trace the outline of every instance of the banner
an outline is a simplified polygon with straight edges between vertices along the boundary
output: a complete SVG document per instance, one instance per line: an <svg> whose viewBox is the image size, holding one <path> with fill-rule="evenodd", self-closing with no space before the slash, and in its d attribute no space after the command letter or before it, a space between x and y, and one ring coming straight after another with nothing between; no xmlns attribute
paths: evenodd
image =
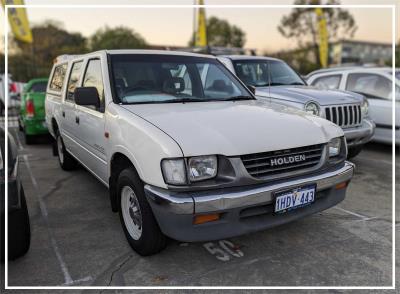
<svg viewBox="0 0 400 294"><path fill-rule="evenodd" d="M207 39L206 24L206 20L205 9L206 8L202 7L198 9L197 20L197 27L195 39L195 46L200 47L206 47L207 45ZM198 3L200 5L204 5L204 1L203 0L199 0Z"/></svg>
<svg viewBox="0 0 400 294"><path fill-rule="evenodd" d="M319 54L321 66L324 68L328 66L328 36L326 20L323 11L320 7L316 8L315 7L316 16L317 14L318 23L319 45Z"/></svg>
<svg viewBox="0 0 400 294"><path fill-rule="evenodd" d="M32 43L33 39L28 20L25 8L8 8L8 18L10 26L15 38L20 41L28 43ZM23 5L25 0L1 0L2 5L5 11L5 5Z"/></svg>

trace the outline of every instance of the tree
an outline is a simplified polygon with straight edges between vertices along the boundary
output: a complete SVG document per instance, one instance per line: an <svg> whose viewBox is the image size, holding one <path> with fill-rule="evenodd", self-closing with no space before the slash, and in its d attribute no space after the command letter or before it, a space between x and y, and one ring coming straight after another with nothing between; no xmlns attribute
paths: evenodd
<svg viewBox="0 0 400 294"><path fill-rule="evenodd" d="M21 81L27 81L32 78L37 77L48 77L53 64L53 60L58 56L64 54L81 54L87 52L86 39L79 33L70 33L63 29L61 24L53 21L47 21L41 24L32 27L33 40L32 44L23 43L16 40L10 41L10 47L9 64L9 71L12 75L14 80Z"/></svg>
<svg viewBox="0 0 400 294"><path fill-rule="evenodd" d="M206 20L207 26L207 35L208 45L211 46L234 47L242 48L244 45L246 40L245 37L245 33L241 29L234 25L229 24L229 22L225 20L220 19L216 17L211 17ZM194 33L189 43L189 46L194 46Z"/></svg>
<svg viewBox="0 0 400 294"><path fill-rule="evenodd" d="M281 20L278 30L284 37L297 39L299 47L312 47L315 55L315 60L319 61L318 32L318 20L314 8L306 7L308 8L294 8L289 15L284 16ZM327 23L328 39L329 43L340 38L352 37L357 29L356 23L351 13L344 9L340 8L322 8ZM295 0L295 5L300 5L313 4L311 5L324 4L320 0ZM326 4L331 5L341 4L339 0L327 0Z"/></svg>
<svg viewBox="0 0 400 294"><path fill-rule="evenodd" d="M131 29L126 27L120 26L121 27L111 28L107 27L97 30L90 38L90 47L92 51L100 50L105 49L139 49L148 47L145 40L137 33Z"/></svg>

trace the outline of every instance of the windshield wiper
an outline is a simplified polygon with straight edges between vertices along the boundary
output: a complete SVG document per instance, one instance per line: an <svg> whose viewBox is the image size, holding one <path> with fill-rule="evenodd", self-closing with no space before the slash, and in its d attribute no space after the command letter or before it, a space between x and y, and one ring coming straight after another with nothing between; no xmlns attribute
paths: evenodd
<svg viewBox="0 0 400 294"><path fill-rule="evenodd" d="M229 98L223 99L221 100L224 101L233 101L248 100L254 100L254 98L250 96L238 95L240 96L234 96Z"/></svg>
<svg viewBox="0 0 400 294"><path fill-rule="evenodd" d="M204 102L211 101L208 99L195 98L185 97L187 98L182 98L172 99L168 100L160 101L160 103L177 103L194 102Z"/></svg>
<svg viewBox="0 0 400 294"><path fill-rule="evenodd" d="M292 83L288 84L290 85L304 85L304 83L298 82L294 82Z"/></svg>

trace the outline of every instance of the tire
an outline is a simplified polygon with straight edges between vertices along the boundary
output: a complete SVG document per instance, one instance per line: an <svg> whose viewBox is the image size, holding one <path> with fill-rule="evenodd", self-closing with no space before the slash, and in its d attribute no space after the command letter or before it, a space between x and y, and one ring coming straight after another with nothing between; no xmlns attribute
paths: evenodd
<svg viewBox="0 0 400 294"><path fill-rule="evenodd" d="M120 220L126 237L132 249L142 256L146 256L156 254L166 247L167 240L166 236L162 233L154 216L150 206L145 196L143 183L141 181L135 170L131 167L123 170L119 175L117 182L117 190Z"/></svg>
<svg viewBox="0 0 400 294"><path fill-rule="evenodd" d="M13 260L24 255L29 250L30 244L31 235L29 217L24 191L21 186L21 208L17 210L13 211L9 213L8 234L8 259Z"/></svg>
<svg viewBox="0 0 400 294"><path fill-rule="evenodd" d="M20 119L18 119L18 125L19 131L23 132L21 131L23 131L23 127L22 127Z"/></svg>
<svg viewBox="0 0 400 294"><path fill-rule="evenodd" d="M350 159L354 158L355 157L362 151L363 145L359 146L358 146L351 148L349 148L347 158Z"/></svg>
<svg viewBox="0 0 400 294"><path fill-rule="evenodd" d="M31 135L27 135L24 131L24 137L26 145L31 145L35 143L35 137Z"/></svg>
<svg viewBox="0 0 400 294"><path fill-rule="evenodd" d="M62 169L66 171L70 171L76 169L77 165L77 161L70 154L66 149L62 138L58 130L57 129L56 134L57 154L59 163Z"/></svg>

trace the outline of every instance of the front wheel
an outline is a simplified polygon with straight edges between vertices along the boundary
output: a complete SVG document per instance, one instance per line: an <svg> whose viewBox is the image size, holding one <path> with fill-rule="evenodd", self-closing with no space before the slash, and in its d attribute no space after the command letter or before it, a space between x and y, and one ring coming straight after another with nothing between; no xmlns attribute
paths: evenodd
<svg viewBox="0 0 400 294"><path fill-rule="evenodd" d="M56 133L56 140L59 163L62 169L68 171L72 170L76 168L77 164L76 160L72 157L66 149L62 138L58 130Z"/></svg>
<svg viewBox="0 0 400 294"><path fill-rule="evenodd" d="M133 168L127 168L121 172L118 178L117 186L119 207L119 214L125 235L131 247L138 253L143 256L147 256L157 253L166 247L166 238L162 233L156 221L150 206L145 196L143 185L136 172Z"/></svg>

